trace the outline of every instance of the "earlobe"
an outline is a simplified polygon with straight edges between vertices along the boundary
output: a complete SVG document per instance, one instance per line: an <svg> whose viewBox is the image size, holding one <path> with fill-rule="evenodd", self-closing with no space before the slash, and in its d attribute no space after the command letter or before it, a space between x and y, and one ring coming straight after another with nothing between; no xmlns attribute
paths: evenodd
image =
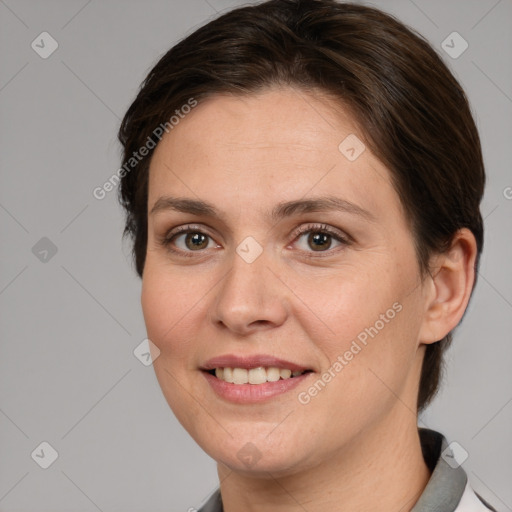
<svg viewBox="0 0 512 512"><path fill-rule="evenodd" d="M421 329L419 341L426 344L433 343L442 339L459 323L468 305L475 279L475 263L477 251L476 240L471 231L466 228L461 228L454 236L450 248L444 253L433 256L431 263L431 275L428 279L430 286L427 293L424 321Z"/></svg>

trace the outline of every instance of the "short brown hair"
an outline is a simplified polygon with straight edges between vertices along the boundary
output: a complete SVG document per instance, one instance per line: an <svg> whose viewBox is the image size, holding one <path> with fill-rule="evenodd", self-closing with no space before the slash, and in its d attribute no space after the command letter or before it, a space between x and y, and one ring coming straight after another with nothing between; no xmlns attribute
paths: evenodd
<svg viewBox="0 0 512 512"><path fill-rule="evenodd" d="M193 98L198 101L218 93L250 94L270 86L293 86L308 91L324 91L350 109L370 149L389 168L392 180L408 218L415 242L419 265L424 274L429 272L429 260L432 253L446 251L458 229L466 227L474 234L477 245L475 276L483 244L483 223L479 207L484 188L485 176L479 137L464 91L438 55L424 39L391 16L374 8L331 0L271 0L258 5L239 8L222 15L197 30L170 49L151 70L123 120L118 135L123 148L123 166L154 134L155 128L168 121L174 112ZM148 168L153 149L131 171L123 173L119 196L126 213L125 235L133 237L133 252L137 273L142 277L146 253L147 230ZM453 338L450 332L445 338L427 346L422 368L418 398L418 411L423 410L437 393L443 366L443 354Z"/></svg>

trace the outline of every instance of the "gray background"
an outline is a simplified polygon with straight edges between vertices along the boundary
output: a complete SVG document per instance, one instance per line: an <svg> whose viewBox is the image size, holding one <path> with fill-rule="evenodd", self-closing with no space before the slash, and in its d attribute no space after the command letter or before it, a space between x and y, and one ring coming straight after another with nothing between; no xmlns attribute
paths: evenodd
<svg viewBox="0 0 512 512"><path fill-rule="evenodd" d="M151 366L145 367L132 352L146 336L139 302L140 282L131 267L128 243L121 244L122 214L113 191L100 202L91 193L119 168L118 126L139 85L158 57L176 41L223 10L244 3L236 0L60 1L0 0L0 153L1 177L0 200L1 239L0 304L1 309L0 406L0 511L185 511L198 506L217 485L216 467L175 420L162 395ZM475 489L502 511L512 510L512 381L512 271L512 188L512 71L512 4L511 0L447 1L394 0L370 3L391 12L426 36L444 57L468 93L481 133L489 181L482 208L487 231L478 287L448 357L448 374L439 397L421 418L421 425L440 430L470 454L463 464ZM470 46L458 59L449 58L440 45L451 32L458 31ZM60 46L51 56L43 60L30 46L42 31L48 31ZM43 440L58 451L58 459L45 471L30 456ZM56 254L42 252L48 243L42 239L46 236L58 249Z"/></svg>

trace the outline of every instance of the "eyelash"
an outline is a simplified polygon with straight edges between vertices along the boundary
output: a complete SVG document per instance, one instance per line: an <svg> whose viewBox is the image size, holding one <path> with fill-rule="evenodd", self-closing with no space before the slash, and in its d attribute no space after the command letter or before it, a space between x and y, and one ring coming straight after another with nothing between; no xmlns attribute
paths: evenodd
<svg viewBox="0 0 512 512"><path fill-rule="evenodd" d="M309 258L318 258L331 256L336 252L337 252L345 246L349 245L351 241L350 237L347 235L343 236L338 230L325 224L310 224L301 226L293 232L293 242L294 242L303 235L313 233L317 233L330 235L333 239L337 241L342 245L337 248L331 249L324 251L306 251L305 256Z"/></svg>
<svg viewBox="0 0 512 512"><path fill-rule="evenodd" d="M204 251L185 251L173 248L172 245L173 240L180 235L192 233L200 233L214 240L209 234L204 232L199 226L189 225L185 225L177 228L160 238L159 242L164 247L171 252L187 257L195 257L194 253ZM335 240L339 242L343 246L348 246L352 241L351 237L342 235L339 231L324 224L311 224L302 226L295 230L293 234L293 240L294 242L303 235L311 233L317 233L330 235ZM313 258L331 256L333 251L338 251L335 249L329 249L326 251L306 251L306 257Z"/></svg>

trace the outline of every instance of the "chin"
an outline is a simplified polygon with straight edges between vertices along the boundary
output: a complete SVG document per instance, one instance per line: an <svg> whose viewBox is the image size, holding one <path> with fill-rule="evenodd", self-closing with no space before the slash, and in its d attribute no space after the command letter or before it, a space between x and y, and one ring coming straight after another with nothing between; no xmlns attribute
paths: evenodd
<svg viewBox="0 0 512 512"><path fill-rule="evenodd" d="M224 465L234 472L256 478L268 479L292 475L304 469L295 455L295 456L284 454L272 454L271 458L266 454L262 454L260 458L248 459L247 457L242 460L232 454L224 454L220 458L214 459L219 463Z"/></svg>
<svg viewBox="0 0 512 512"><path fill-rule="evenodd" d="M296 448L305 445L301 442L295 441L293 437L288 437L287 442L282 442L278 445L263 436L253 435L245 435L241 437L225 438L217 443L212 443L212 438L196 440L205 452L217 462L240 474L245 474L258 478L269 478L290 475L314 465L314 461L311 460L312 454L303 453Z"/></svg>

